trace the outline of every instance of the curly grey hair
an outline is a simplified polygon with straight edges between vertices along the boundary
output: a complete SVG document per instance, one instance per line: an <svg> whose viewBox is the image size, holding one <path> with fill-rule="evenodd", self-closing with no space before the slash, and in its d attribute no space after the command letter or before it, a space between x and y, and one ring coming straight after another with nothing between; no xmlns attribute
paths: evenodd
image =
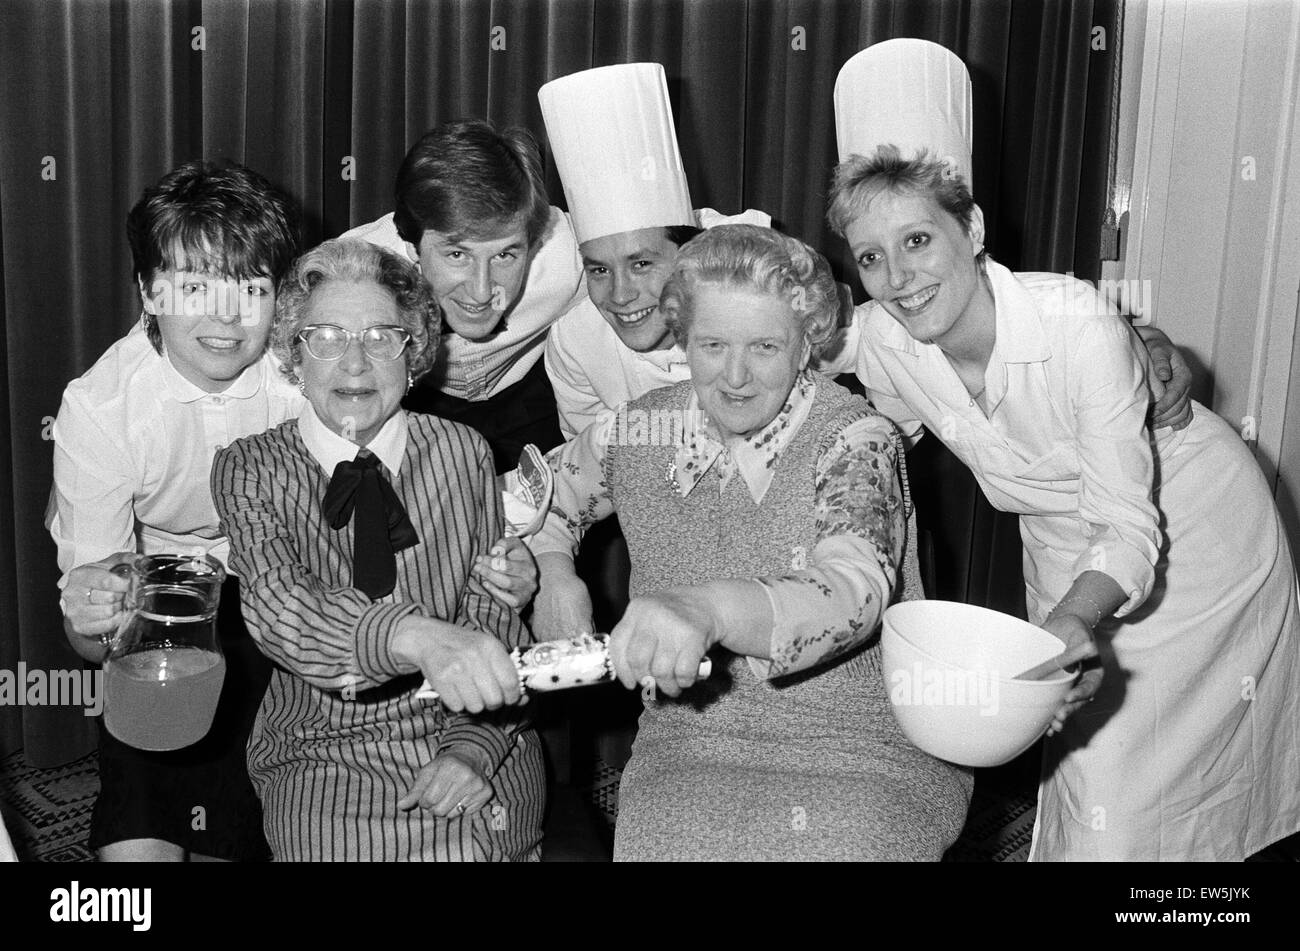
<svg viewBox="0 0 1300 951"><path fill-rule="evenodd" d="M834 336L842 300L827 259L804 242L769 228L742 224L720 225L703 232L680 249L674 270L661 292L660 307L667 325L682 345L687 342L693 317L695 290L701 285L721 285L763 292L787 298L813 355Z"/></svg>
<svg viewBox="0 0 1300 951"><path fill-rule="evenodd" d="M397 305L402 326L411 334L412 340L406 352L407 368L416 381L431 369L436 359L441 325L441 312L432 290L416 265L385 249L360 239L335 239L326 241L299 257L286 274L278 290L275 317L270 336L270 348L280 362L282 371L293 383L298 381L296 370L302 359L298 333L307 320L311 298L330 282L372 283L389 291Z"/></svg>

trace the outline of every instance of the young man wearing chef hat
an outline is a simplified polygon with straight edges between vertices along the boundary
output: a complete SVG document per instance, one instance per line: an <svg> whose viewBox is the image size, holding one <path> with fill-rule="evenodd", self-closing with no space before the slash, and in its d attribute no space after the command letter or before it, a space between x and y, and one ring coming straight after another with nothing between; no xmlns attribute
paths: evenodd
<svg viewBox="0 0 1300 951"><path fill-rule="evenodd" d="M541 109L584 266L589 297L562 318L551 330L544 356L565 437L572 438L602 413L654 389L689 378L686 360L658 309L659 295L674 266L678 248L702 229L729 222L770 226L770 215L752 210L728 218L710 209L693 210L678 147L663 66L656 63L632 63L589 69L551 81L538 90Z"/></svg>
<svg viewBox="0 0 1300 951"><path fill-rule="evenodd" d="M538 93L548 138L564 188L573 229L580 248L589 297L555 323L546 342L545 359L565 439L573 438L604 414L652 390L690 378L684 350L676 342L658 308L660 292L675 266L678 249L703 229L728 222L770 226L771 216L753 209L729 218L709 208L693 210L677 141L664 70L659 63L634 63L601 67L570 74L545 84ZM544 558L538 560L543 583L534 606L533 629L541 640L591 628L592 606L586 585L572 582L571 571L548 575ZM629 566L622 538L596 531L587 543L604 597L617 607L625 596Z"/></svg>

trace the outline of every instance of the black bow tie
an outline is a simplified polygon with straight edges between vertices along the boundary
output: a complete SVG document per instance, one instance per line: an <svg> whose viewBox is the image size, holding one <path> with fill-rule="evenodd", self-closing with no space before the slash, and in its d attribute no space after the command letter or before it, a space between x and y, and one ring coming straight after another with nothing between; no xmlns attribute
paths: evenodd
<svg viewBox="0 0 1300 951"><path fill-rule="evenodd" d="M417 545L419 539L403 505L379 467L379 459L363 448L356 459L342 461L336 466L323 500L324 514L332 529L341 530L351 519L354 523L353 568L353 585L373 599L384 597L394 590L396 582L395 552Z"/></svg>

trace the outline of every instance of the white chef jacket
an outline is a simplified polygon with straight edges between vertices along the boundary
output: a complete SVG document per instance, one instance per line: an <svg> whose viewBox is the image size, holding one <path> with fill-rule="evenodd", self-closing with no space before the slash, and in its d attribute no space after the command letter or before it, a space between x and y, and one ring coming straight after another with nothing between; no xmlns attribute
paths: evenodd
<svg viewBox="0 0 1300 951"><path fill-rule="evenodd" d="M652 390L688 379L690 372L682 348L676 345L664 350L640 353L625 346L588 296L555 325L548 338L545 351L545 366L555 394L561 429L566 440L571 439L588 426L603 412L609 411ZM723 224L745 224L770 228L772 218L767 213L750 209L735 215L724 215L711 208L699 208L694 211L699 228L706 230Z"/></svg>
<svg viewBox="0 0 1300 951"><path fill-rule="evenodd" d="M1143 379L1145 348L1088 284L1058 274L1014 274L990 260L986 268L996 303L997 338L985 377L988 418L980 411L937 346L916 342L878 305L862 308L859 374L877 407L914 435L922 422L967 464L996 508L1020 513L1029 619L1040 624L1082 571L1095 568L1114 578L1130 597L1096 632L1104 678L1095 697L1046 742L1031 860L1239 860L1300 829L1300 693L1300 594L1281 519L1254 457L1225 422L1198 404L1190 426L1151 437L1145 425L1150 396Z"/></svg>
<svg viewBox="0 0 1300 951"><path fill-rule="evenodd" d="M4 824L3 815L0 813L0 862L17 862L18 858Z"/></svg>
<svg viewBox="0 0 1300 951"><path fill-rule="evenodd" d="M558 321L551 330L545 348L545 367L554 391L562 431L566 440L573 438L594 422L601 414L663 386L671 385L691 377L684 350L676 344L667 349L643 353L632 350L623 343L589 297Z"/></svg>
<svg viewBox="0 0 1300 951"><path fill-rule="evenodd" d="M918 342L883 308L869 301L854 316L861 334L857 373L877 409L894 421L905 437L914 443L924 423L971 469L990 502L998 509L1021 514L1077 518L1088 543L1075 562L1075 575L1094 567L1111 576L1129 596L1118 617L1135 609L1149 593L1162 536L1150 494L1154 468L1146 426L1150 395L1146 385L1146 353L1138 338L1087 284L1059 274L1015 274L990 259L986 265L998 312L996 342L985 374L987 417L975 403L937 345Z"/></svg>

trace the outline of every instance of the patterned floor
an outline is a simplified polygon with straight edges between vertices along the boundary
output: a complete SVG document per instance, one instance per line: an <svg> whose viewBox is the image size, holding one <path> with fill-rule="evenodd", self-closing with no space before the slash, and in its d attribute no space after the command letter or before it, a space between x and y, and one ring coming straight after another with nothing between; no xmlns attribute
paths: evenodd
<svg viewBox="0 0 1300 951"><path fill-rule="evenodd" d="M91 810L99 788L96 756L92 754L60 767L44 770L31 767L19 751L0 760L0 809L18 855L23 861L62 862L91 861L92 855L85 845L88 834Z"/></svg>
<svg viewBox="0 0 1300 951"><path fill-rule="evenodd" d="M91 810L98 788L94 754L53 770L41 770L30 767L19 752L0 761L0 807L20 858L30 861L57 862L90 861L91 855L85 846ZM948 861L1024 861L1033 824L1034 804L1028 796L1008 797L1002 792L983 792L984 785L996 789L1003 784L992 780L978 785L966 831L947 856ZM617 816L617 792L621 771L597 762L585 794L612 829Z"/></svg>
<svg viewBox="0 0 1300 951"><path fill-rule="evenodd" d="M0 807L17 852L23 861L62 862L90 861L92 857L85 845L93 803L98 791L96 758L93 754L56 769L42 770L28 766L20 751L0 760ZM977 771L975 792L964 833L944 858L951 862L1025 862L1035 815L1033 792L1036 755L1032 752L999 769ZM612 830L617 814L617 792L621 772L597 761L585 792ZM1270 848L1254 858L1259 861L1300 861L1300 835Z"/></svg>
<svg viewBox="0 0 1300 951"><path fill-rule="evenodd" d="M961 835L945 856L945 862L1023 862L1027 860L1036 812L1036 791L1040 757L1039 747L1035 746L1025 755L1000 768L975 770L975 787L965 826Z"/></svg>

